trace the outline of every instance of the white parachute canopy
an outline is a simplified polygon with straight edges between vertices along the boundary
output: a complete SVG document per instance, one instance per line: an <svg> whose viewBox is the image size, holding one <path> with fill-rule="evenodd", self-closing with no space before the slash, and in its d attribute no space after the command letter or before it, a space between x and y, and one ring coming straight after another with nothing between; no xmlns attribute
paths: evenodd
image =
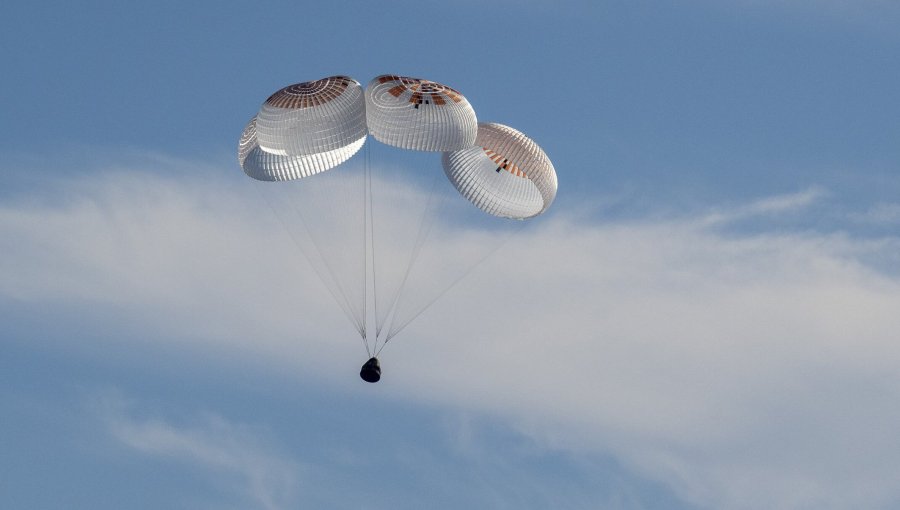
<svg viewBox="0 0 900 510"><path fill-rule="evenodd" d="M450 151L472 146L477 132L477 119L473 108L461 93L445 85L428 80L392 75L382 75L371 80L366 91L366 115L369 132L380 142L400 148L422 151Z"/></svg>
<svg viewBox="0 0 900 510"><path fill-rule="evenodd" d="M260 147L257 136L257 118L255 115L246 126L242 134L239 144L238 160L245 173L252 178L263 181L284 181L298 179L312 175L332 168L344 162L360 150L366 139L365 135L345 146L333 150L306 155L294 156L285 156L267 152Z"/></svg>
<svg viewBox="0 0 900 510"><path fill-rule="evenodd" d="M475 146L444 153L442 159L444 171L450 181L465 198L484 211L495 216L518 219L530 218L544 212L554 200L557 190L557 177L553 165L542 149L531 139L513 128L497 123L479 123Z"/></svg>
<svg viewBox="0 0 900 510"><path fill-rule="evenodd" d="M364 93L359 82L345 76L334 76L318 80L291 85L272 94L264 103L257 114L246 126L239 145L239 161L246 174L258 180L293 180L319 173L339 165L354 155L364 144L367 134Z"/></svg>

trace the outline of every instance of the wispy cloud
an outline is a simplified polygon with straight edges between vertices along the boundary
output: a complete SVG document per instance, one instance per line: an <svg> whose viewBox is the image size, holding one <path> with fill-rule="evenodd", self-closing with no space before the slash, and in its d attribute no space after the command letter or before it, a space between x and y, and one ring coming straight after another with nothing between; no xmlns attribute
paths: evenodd
<svg viewBox="0 0 900 510"><path fill-rule="evenodd" d="M827 196L827 192L822 188L816 186L800 192L767 197L745 204L739 204L726 208L720 208L706 215L700 219L700 223L706 226L711 226L760 217L769 217L773 215L796 212L807 208Z"/></svg>
<svg viewBox="0 0 900 510"><path fill-rule="evenodd" d="M850 216L852 220L863 223L879 225L887 225L889 226L900 225L900 203L878 203L873 205L863 212L852 213Z"/></svg>
<svg viewBox="0 0 900 510"><path fill-rule="evenodd" d="M632 468L664 482L695 505L717 508L802 508L889 507L900 495L888 480L900 476L900 456L884 453L900 446L891 430L900 424L900 415L889 403L898 396L895 374L900 367L900 349L895 340L900 324L900 282L865 265L859 255L892 256L886 247L857 242L843 234L760 234L726 238L689 221L640 225L576 226L560 220L519 241L513 249L529 261L515 271L496 263L481 274L468 299L477 296L477 306L461 299L445 305L468 321L464 327L436 313L428 330L451 331L465 341L449 341L426 331L397 354L414 367L416 358L437 359L459 370L449 376L423 368L414 377L422 399L438 393L461 406L479 405L484 412L501 414L546 445L575 452L610 451ZM489 303L515 303L506 309ZM431 343L437 347L418 348L419 343Z"/></svg>
<svg viewBox="0 0 900 510"><path fill-rule="evenodd" d="M717 210L716 215L602 224L576 220L561 212L525 231L388 347L383 362L387 374L378 391L491 416L521 430L544 448L580 455L610 454L628 468L660 482L694 505L729 510L748 508L888 508L900 501L900 458L898 397L900 280L872 261L895 260L896 238L857 239L852 232L780 231L722 235L718 226L731 220L800 213L826 195L813 189ZM134 303L130 320L152 325L169 316L162 338L185 338L294 369L304 377L325 378L329 359L348 355L359 344L332 340L342 319L313 277L293 267L287 280L278 253L297 254L270 217L253 212L259 202L231 184L116 173L59 205L11 203L0 208L0 237L6 255L0 262L0 294L40 304L88 300L104 303ZM275 473L290 465L237 427L213 417L183 425L157 418L139 419L121 412L110 423L115 438L136 451L190 462L240 477L260 507L277 508L289 483ZM479 236L446 236L447 250L464 252ZM471 441L471 432L463 426L458 437L463 451ZM285 356L285 352L302 348L309 356Z"/></svg>
<svg viewBox="0 0 900 510"><path fill-rule="evenodd" d="M278 452L249 427L232 423L216 414L203 413L182 424L175 424L160 417L139 417L134 415L129 402L120 396L108 394L99 399L98 408L112 438L122 445L139 454L159 458L201 470L216 485L226 492L236 492L245 498L252 507L270 510L292 508L299 482L300 466Z"/></svg>

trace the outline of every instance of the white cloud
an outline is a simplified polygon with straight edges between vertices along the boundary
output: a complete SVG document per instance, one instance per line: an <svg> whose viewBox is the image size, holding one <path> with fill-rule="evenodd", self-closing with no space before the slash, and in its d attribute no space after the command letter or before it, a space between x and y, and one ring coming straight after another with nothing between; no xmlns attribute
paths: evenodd
<svg viewBox="0 0 900 510"><path fill-rule="evenodd" d="M858 222L879 225L896 225L900 224L900 203L888 203L882 202L873 205L863 212L851 214L850 218Z"/></svg>
<svg viewBox="0 0 900 510"><path fill-rule="evenodd" d="M608 451L636 470L667 483L688 501L709 508L880 508L895 503L900 495L890 480L900 477L900 453L900 443L893 432L900 423L900 415L891 404L898 395L900 289L898 282L863 265L856 256L862 251L881 249L837 235L793 234L728 238L686 223L591 226L575 226L560 220L519 241L514 249L530 262L516 272L497 263L480 275L476 307L459 300L444 305L469 319L463 326L435 313L430 330L451 331L463 341L420 340L445 346L439 354L427 356L423 347L409 354L410 358L440 359L460 372L424 371L414 376L423 399L437 393L461 406L476 403L523 425L526 431L551 445L576 451ZM507 309L491 303L512 303Z"/></svg>
<svg viewBox="0 0 900 510"><path fill-rule="evenodd" d="M520 429L544 446L580 455L609 454L634 471L660 481L697 507L725 509L887 508L900 502L900 454L898 396L900 282L869 261L893 260L896 238L858 239L847 233L722 234L706 216L656 221L598 224L571 219L563 211L525 231L395 340L382 357L385 375L378 391L405 398L490 414ZM130 309L129 319L143 325L160 323L161 339L189 339L316 378L351 384L345 372L333 375L337 360L359 354L338 311L313 277L292 260L296 253L273 219L253 212L260 202L234 180L170 179L139 173L112 173L75 187L72 198L59 205L8 204L0 209L0 296L42 304L87 301ZM257 458L251 453L233 453L233 428L210 421L190 428L125 418L115 430L118 438L138 450L181 457L226 471L239 458ZM717 212L722 219L799 212L823 195L814 189ZM445 237L447 252L465 252L476 236Z"/></svg>
<svg viewBox="0 0 900 510"><path fill-rule="evenodd" d="M111 436L119 443L141 454L189 465L207 472L210 479L228 482L222 486L225 491L236 491L255 507L270 510L291 508L298 486L300 466L276 452L260 438L258 432L247 426L233 424L219 416L206 413L183 425L176 425L158 417L140 418L133 415L131 403L119 396L105 395L98 403Z"/></svg>
<svg viewBox="0 0 900 510"><path fill-rule="evenodd" d="M725 209L720 208L701 218L701 223L707 226L721 224L760 217L769 217L780 214L787 214L794 213L809 207L826 196L827 192L823 188L814 187L800 192L768 197L754 201L748 204L742 204Z"/></svg>

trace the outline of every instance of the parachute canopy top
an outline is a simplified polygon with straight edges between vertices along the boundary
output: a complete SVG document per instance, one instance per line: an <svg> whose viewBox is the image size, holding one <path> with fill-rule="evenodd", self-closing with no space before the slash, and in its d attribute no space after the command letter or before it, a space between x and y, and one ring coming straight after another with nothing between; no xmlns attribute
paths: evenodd
<svg viewBox="0 0 900 510"><path fill-rule="evenodd" d="M477 121L474 109L462 94L446 85L423 79L392 75L382 75L371 80L365 92L367 124L370 134L382 143L401 148L420 151L449 151L473 146L477 132Z"/></svg>
<svg viewBox="0 0 900 510"><path fill-rule="evenodd" d="M357 80L344 76L333 76L318 80L293 84L278 90L265 101L258 112L245 127L239 143L239 161L245 173L254 179L268 181L286 181L310 176L338 166L358 152L365 142L367 135L364 92Z"/></svg>

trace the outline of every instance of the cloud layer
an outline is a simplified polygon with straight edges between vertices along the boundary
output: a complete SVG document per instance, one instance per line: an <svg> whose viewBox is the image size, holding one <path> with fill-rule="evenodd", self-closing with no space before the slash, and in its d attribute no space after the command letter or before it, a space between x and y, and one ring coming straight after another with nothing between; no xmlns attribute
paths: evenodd
<svg viewBox="0 0 900 510"><path fill-rule="evenodd" d="M233 424L221 417L207 413L184 425L177 425L158 417L142 418L135 416L132 407L136 404L116 395L108 394L99 398L96 404L111 436L120 444L140 454L188 465L205 473L209 479L221 481L225 491L235 491L253 507L269 510L291 507L298 486L300 466L280 455L260 437L260 433L248 427Z"/></svg>
<svg viewBox="0 0 900 510"><path fill-rule="evenodd" d="M496 416L544 447L577 456L611 455L629 469L667 485L684 500L701 508L887 508L900 501L900 454L898 398L900 281L878 267L894 258L898 239L887 237L859 239L849 232L765 229L767 216L791 214L829 196L817 187L796 195L774 197L696 217L611 223L588 221L561 211L522 232L392 342L385 352L383 391L404 399ZM116 171L74 179L61 189L11 199L0 208L0 297L49 308L88 303L98 309L98 328L106 328L101 310L120 310L118 329L153 329L163 342L184 343L284 365L319 381L348 385L330 371L338 359L357 354L357 343L332 340L353 332L314 274L296 262L298 253L272 216L261 212L258 196L236 179L209 179L210 171L175 162L176 172L161 176L139 171ZM234 456L231 427L215 420L182 429L162 421L143 422L121 416L111 422L114 435L137 451L186 458L243 476L252 485L281 468L247 450ZM478 237L475 233L444 237L447 253L468 251ZM730 222L759 219L753 233L729 229ZM268 489L254 493L262 507L277 507ZM262 459L262 470L244 471L242 459Z"/></svg>

